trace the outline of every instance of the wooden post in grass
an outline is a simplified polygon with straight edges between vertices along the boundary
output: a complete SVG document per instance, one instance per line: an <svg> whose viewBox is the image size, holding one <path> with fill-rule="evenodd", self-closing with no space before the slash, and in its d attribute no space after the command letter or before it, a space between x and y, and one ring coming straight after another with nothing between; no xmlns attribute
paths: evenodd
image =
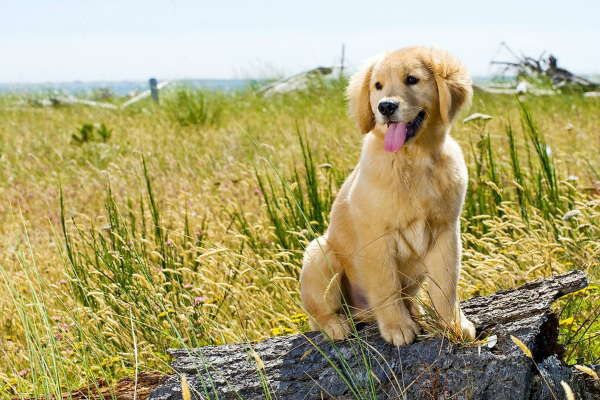
<svg viewBox="0 0 600 400"><path fill-rule="evenodd" d="M152 78L150 81L150 89L148 89L127 101L120 106L120 108L124 108L130 105L139 101L140 100L152 95L154 101L158 102L158 91L175 81L170 80L164 81L158 84L156 83L156 79ZM153 86L153 80L154 82L154 89Z"/></svg>
<svg viewBox="0 0 600 400"><path fill-rule="evenodd" d="M340 76L342 76L343 75L345 54L345 44L343 44L342 47L341 61L340 66Z"/></svg>
<svg viewBox="0 0 600 400"><path fill-rule="evenodd" d="M149 81L149 84L152 98L157 104L159 101L158 92L157 81L155 78L151 78Z"/></svg>

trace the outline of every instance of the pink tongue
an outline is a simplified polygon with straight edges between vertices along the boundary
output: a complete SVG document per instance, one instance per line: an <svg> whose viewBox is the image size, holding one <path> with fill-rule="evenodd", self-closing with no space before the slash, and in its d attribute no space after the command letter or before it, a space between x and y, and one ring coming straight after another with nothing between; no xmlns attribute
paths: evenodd
<svg viewBox="0 0 600 400"><path fill-rule="evenodd" d="M406 138L406 122L396 122L389 125L384 139L384 147L386 151L391 152L396 152L402 147L405 142Z"/></svg>

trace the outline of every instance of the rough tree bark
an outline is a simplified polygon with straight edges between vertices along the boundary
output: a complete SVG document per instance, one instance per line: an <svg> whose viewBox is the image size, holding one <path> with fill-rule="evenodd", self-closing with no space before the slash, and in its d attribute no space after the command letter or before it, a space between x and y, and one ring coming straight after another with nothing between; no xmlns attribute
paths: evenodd
<svg viewBox="0 0 600 400"><path fill-rule="evenodd" d="M411 345L397 348L383 341L374 325L366 325L359 330L360 340L356 338L332 344L315 332L268 339L258 343L213 346L192 350L172 350L174 374L152 392L150 400L182 399L181 376L185 375L193 398L246 399L276 398L280 399L361 398L403 398L410 399L433 398L486 399L539 399L552 398L550 390L559 398L565 398L560 380L567 382L579 398L593 399L600 393L597 385L562 363L557 356L562 349L558 344L558 319L551 311L551 305L558 297L587 287L587 280L581 271L573 271L566 274L530 282L516 289L504 290L486 297L478 297L462 302L463 311L476 326L479 334L496 334L498 339L496 346L456 345L441 337L422 339ZM510 339L511 335L520 339L532 352L536 364Z"/></svg>

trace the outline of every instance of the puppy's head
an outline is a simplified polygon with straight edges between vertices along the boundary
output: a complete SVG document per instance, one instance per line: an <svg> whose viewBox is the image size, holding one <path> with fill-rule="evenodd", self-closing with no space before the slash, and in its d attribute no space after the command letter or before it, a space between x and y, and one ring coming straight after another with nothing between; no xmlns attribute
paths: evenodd
<svg viewBox="0 0 600 400"><path fill-rule="evenodd" d="M442 126L445 130L461 107L472 98L472 80L466 69L459 61L443 50L413 47L391 52L385 52L371 59L351 78L347 91L350 114L355 117L362 133L368 133L372 131L376 134L384 135L384 146L387 151L396 152L406 143L411 143L433 126Z"/></svg>

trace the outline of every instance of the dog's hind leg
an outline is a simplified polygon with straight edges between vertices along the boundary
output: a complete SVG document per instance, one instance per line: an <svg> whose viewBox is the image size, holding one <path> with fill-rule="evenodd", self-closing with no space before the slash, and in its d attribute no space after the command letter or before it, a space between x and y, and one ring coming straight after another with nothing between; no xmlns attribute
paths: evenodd
<svg viewBox="0 0 600 400"><path fill-rule="evenodd" d="M349 321L343 312L343 298L342 279L344 271L340 262L325 235L312 241L306 249L304 257L302 271L300 276L301 290L301 299L303 306L310 317L309 322L312 329L316 331L323 331L333 340L346 338L351 329Z"/></svg>

